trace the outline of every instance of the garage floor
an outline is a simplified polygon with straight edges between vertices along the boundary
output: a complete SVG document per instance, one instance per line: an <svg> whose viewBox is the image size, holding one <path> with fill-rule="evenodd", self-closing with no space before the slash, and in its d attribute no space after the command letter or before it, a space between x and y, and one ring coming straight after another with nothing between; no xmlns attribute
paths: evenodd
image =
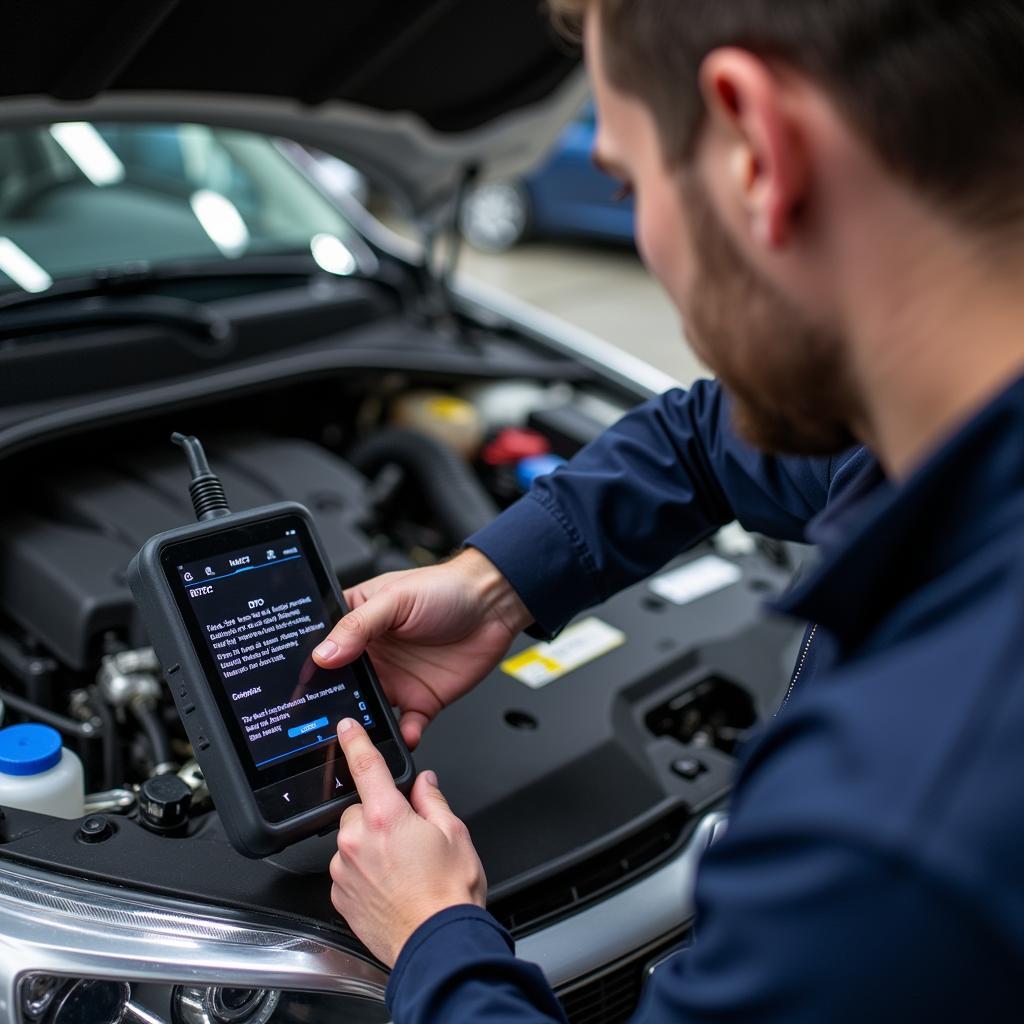
<svg viewBox="0 0 1024 1024"><path fill-rule="evenodd" d="M649 362L686 385L706 373L685 345L676 311L632 251L599 245L532 242L500 255L485 255L465 246L461 259L461 273L510 293L600 337Z"/></svg>

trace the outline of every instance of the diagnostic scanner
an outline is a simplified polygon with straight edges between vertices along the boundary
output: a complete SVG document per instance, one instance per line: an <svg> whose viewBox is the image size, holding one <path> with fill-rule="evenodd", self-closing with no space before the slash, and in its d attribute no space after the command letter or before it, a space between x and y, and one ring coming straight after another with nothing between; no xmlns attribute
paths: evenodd
<svg viewBox="0 0 1024 1024"><path fill-rule="evenodd" d="M361 722L388 765L399 789L407 793L414 775L412 760L368 658L331 670L314 664L311 652L346 611L338 583L324 555L311 513L299 503L284 503L233 513L197 439L178 434L171 438L186 450L192 477L190 491L198 522L150 538L128 569L129 584L228 837L234 847L249 857L264 857L306 837L335 826L342 809L359 799L336 737L337 723L346 716Z"/></svg>

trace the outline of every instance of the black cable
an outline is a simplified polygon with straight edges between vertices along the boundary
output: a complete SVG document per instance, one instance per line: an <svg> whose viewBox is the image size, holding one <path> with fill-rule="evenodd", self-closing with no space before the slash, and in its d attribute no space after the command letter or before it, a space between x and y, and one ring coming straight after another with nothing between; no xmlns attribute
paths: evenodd
<svg viewBox="0 0 1024 1024"><path fill-rule="evenodd" d="M121 783L121 760L115 718L112 710L103 697L98 687L94 686L89 688L90 705L102 723L103 763L103 791L112 789Z"/></svg>
<svg viewBox="0 0 1024 1024"><path fill-rule="evenodd" d="M39 706L29 700L6 691L0 691L0 698L6 706L20 714L33 718L56 729L62 733L79 738L92 739L97 736L97 728L90 723L79 722L58 713Z"/></svg>
<svg viewBox="0 0 1024 1024"><path fill-rule="evenodd" d="M154 768L173 761L169 737L166 729L160 718L158 709L155 705L142 701L135 701L130 706L149 743Z"/></svg>
<svg viewBox="0 0 1024 1024"><path fill-rule="evenodd" d="M195 437L176 432L171 435L171 441L184 449L192 477L189 487L189 491L197 520L203 521L231 514L220 479L211 470L201 442Z"/></svg>

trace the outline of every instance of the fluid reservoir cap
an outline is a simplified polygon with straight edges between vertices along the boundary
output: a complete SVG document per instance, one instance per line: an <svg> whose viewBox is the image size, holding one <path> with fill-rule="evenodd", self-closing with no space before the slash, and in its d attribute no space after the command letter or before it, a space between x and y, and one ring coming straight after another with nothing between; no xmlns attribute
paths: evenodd
<svg viewBox="0 0 1024 1024"><path fill-rule="evenodd" d="M60 762L62 754L62 741L59 733L50 726L33 723L25 723L0 729L0 772L12 776L32 776L48 771Z"/></svg>
<svg viewBox="0 0 1024 1024"><path fill-rule="evenodd" d="M496 436L482 451L482 460L490 466L498 466L516 462L526 458L543 455L550 451L550 443L544 435L534 430L523 428L507 428L500 431Z"/></svg>
<svg viewBox="0 0 1024 1024"><path fill-rule="evenodd" d="M554 454L547 454L524 459L517 464L516 471L517 482L524 491L529 490L534 481L538 478L552 473L561 466L566 464L566 460Z"/></svg>
<svg viewBox="0 0 1024 1024"><path fill-rule="evenodd" d="M192 798L192 791L184 781L174 774L166 774L147 779L141 786L139 792L139 810L140 822L147 827L159 831L171 831L182 827L187 820Z"/></svg>

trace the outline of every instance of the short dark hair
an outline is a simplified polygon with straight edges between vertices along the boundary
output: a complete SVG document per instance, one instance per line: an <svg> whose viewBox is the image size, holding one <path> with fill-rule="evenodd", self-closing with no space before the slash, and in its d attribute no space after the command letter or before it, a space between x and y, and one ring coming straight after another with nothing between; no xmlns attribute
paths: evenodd
<svg viewBox="0 0 1024 1024"><path fill-rule="evenodd" d="M645 102L655 117L666 158L673 165L691 157L705 113L697 79L704 56L720 46L735 45L791 66L822 84L842 111L888 165L974 227L992 228L1024 218L1024 0L547 0L558 23L577 27L591 9L601 17L604 65L613 84Z"/></svg>

